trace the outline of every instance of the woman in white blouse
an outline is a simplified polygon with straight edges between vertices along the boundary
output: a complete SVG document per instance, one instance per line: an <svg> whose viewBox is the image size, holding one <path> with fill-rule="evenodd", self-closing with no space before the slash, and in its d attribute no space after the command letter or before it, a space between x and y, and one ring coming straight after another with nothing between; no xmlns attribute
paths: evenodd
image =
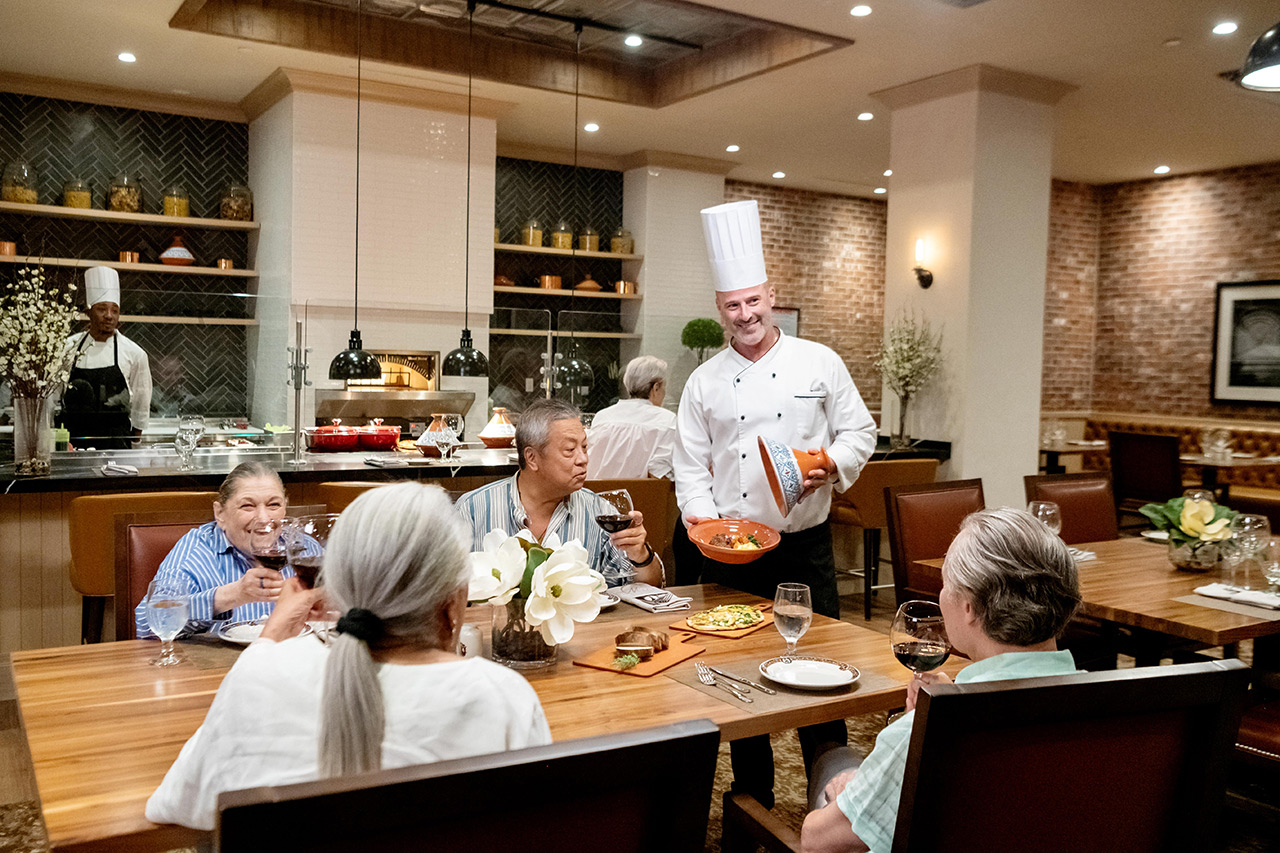
<svg viewBox="0 0 1280 853"><path fill-rule="evenodd" d="M309 591L290 578L259 640L246 648L221 685L203 724L188 742L145 808L148 820L210 830L215 824L217 795L223 791L314 780L320 778L438 761L547 744L551 736L536 693L520 675L482 658L462 658L454 653L466 610L468 571L467 532L445 493L438 487L404 483L368 491L353 503L335 524L324 559L321 590ZM314 635L295 637L322 594L343 616L327 645Z"/></svg>

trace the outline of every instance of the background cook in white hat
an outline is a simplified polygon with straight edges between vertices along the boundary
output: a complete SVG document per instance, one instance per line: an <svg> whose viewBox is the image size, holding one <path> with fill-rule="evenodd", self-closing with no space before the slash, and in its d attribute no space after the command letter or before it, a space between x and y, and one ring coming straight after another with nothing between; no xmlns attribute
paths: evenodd
<svg viewBox="0 0 1280 853"><path fill-rule="evenodd" d="M148 357L141 347L117 331L121 298L118 272L110 267L91 267L85 272L85 291L89 317L89 329L69 336L66 346L69 357L73 359L71 374L63 400L62 423L71 433L72 443L79 447L126 448L131 444L129 437L139 436L148 423L152 392L152 385Z"/></svg>
<svg viewBox="0 0 1280 853"><path fill-rule="evenodd" d="M828 346L784 335L772 321L775 293L766 276L756 201L719 205L701 212L721 320L731 338L729 346L695 369L684 387L679 405L674 463L677 500L686 524L708 517L747 518L782 531L782 544L752 563L732 566L708 560L700 563L701 578L773 600L778 582L809 584L814 612L838 618L839 608L828 516L832 481L841 492L854 482L876 446L877 429L842 360ZM815 472L806 483L809 495L783 519L772 497L756 441L762 435L801 450L826 448L836 470ZM772 804L773 766L768 737L735 740L731 746L735 790L747 790L767 805ZM844 721L802 728L799 733L807 770L820 743L846 741ZM677 583L691 582L681 550L677 550ZM685 534L677 524L677 540Z"/></svg>

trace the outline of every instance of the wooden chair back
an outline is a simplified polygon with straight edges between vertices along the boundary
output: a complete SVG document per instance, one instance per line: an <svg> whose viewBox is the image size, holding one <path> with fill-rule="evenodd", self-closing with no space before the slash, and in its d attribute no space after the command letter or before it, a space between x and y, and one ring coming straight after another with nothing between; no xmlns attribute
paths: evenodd
<svg viewBox="0 0 1280 853"><path fill-rule="evenodd" d="M340 513L358 497L368 490L401 481L397 480L386 480L382 481L342 481L324 482L316 485L309 496L328 507L320 512Z"/></svg>
<svg viewBox="0 0 1280 853"><path fill-rule="evenodd" d="M1250 670L1236 659L1213 662L1008 681L931 685L921 690L910 741L892 850L897 853L949 850L1019 851L1048 850L1200 851L1215 848L1214 828L1225 794L1227 764L1234 746Z"/></svg>
<svg viewBox="0 0 1280 853"><path fill-rule="evenodd" d="M884 490L896 595L898 603L913 599L936 600L941 588L940 571L916 566L915 561L944 557L959 528L961 521L969 514L986 508L981 478L925 484L889 487Z"/></svg>
<svg viewBox="0 0 1280 853"><path fill-rule="evenodd" d="M1102 472L1087 472L1072 474L1030 475L1023 477L1027 501L1050 501L1059 505L1062 521L1061 537L1067 545L1118 539L1116 507L1109 476Z"/></svg>
<svg viewBox="0 0 1280 853"><path fill-rule="evenodd" d="M215 848L226 853L257 850L376 853L422 849L464 851L471 853L575 853L582 851L692 853L703 851L719 740L718 727L704 719L640 731L567 741L541 747L314 782L223 793L219 797Z"/></svg>
<svg viewBox="0 0 1280 853"><path fill-rule="evenodd" d="M585 488L595 492L619 489L626 489L631 496L634 508L642 513L649 543L660 556L670 547L675 516L674 511L674 483L666 478L644 478L639 479L603 479L586 481Z"/></svg>
<svg viewBox="0 0 1280 853"><path fill-rule="evenodd" d="M834 523L844 523L864 529L881 529L889 526L885 500L885 489L891 486L923 484L933 484L939 462L935 459L905 459L894 460L870 461L864 466L857 479L846 492L833 494L830 520Z"/></svg>
<svg viewBox="0 0 1280 853"><path fill-rule="evenodd" d="M1180 495L1183 489L1179 456L1179 441L1178 436L1109 431L1108 440L1113 492L1118 506L1127 504L1133 506L1151 502L1163 502Z"/></svg>

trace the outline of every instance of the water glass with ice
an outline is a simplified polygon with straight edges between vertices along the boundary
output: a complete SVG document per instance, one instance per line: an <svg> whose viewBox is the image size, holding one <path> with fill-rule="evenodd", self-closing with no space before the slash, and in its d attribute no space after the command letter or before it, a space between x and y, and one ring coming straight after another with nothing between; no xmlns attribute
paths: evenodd
<svg viewBox="0 0 1280 853"><path fill-rule="evenodd" d="M190 586L184 577L153 579L148 589L145 608L148 627L161 641L161 654L150 663L157 666L169 666L181 663L186 659L174 648L174 640L187 624L190 606Z"/></svg>
<svg viewBox="0 0 1280 853"><path fill-rule="evenodd" d="M797 641L807 632L813 617L810 588L806 584L790 583L778 584L773 611L775 626L787 644L786 656L795 654Z"/></svg>

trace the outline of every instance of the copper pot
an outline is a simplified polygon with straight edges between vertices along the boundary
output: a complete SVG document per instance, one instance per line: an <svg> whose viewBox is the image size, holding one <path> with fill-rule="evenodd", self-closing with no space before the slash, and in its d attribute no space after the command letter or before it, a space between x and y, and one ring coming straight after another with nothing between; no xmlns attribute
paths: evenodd
<svg viewBox="0 0 1280 853"><path fill-rule="evenodd" d="M637 292L636 287L636 283L631 281L617 281L615 284L615 291L620 294L634 294Z"/></svg>
<svg viewBox="0 0 1280 853"><path fill-rule="evenodd" d="M561 289L562 286L561 277L553 275L542 275L538 279L540 289Z"/></svg>
<svg viewBox="0 0 1280 853"><path fill-rule="evenodd" d="M140 253L132 251L121 251L119 254L119 261L123 263L140 263Z"/></svg>
<svg viewBox="0 0 1280 853"><path fill-rule="evenodd" d="M16 243L9 241L0 241L0 256L14 256L16 253Z"/></svg>

